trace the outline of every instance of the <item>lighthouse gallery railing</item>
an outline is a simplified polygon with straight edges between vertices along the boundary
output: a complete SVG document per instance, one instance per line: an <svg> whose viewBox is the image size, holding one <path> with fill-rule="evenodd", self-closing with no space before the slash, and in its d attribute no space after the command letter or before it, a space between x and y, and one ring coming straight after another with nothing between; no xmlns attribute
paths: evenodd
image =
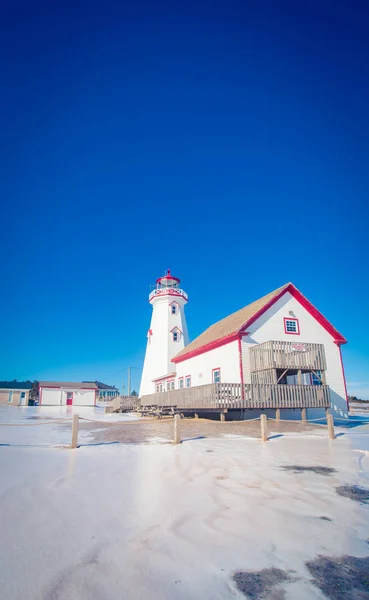
<svg viewBox="0 0 369 600"><path fill-rule="evenodd" d="M330 407L329 392L329 385L297 385L261 384L217 383L157 393L141 397L141 406L175 406L180 409L188 410L195 409L213 410L226 409L256 409L279 408L326 408Z"/></svg>

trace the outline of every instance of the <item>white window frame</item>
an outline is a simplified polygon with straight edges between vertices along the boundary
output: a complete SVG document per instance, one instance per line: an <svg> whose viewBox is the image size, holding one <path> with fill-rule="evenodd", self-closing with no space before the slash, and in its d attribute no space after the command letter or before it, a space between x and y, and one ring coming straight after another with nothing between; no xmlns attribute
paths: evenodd
<svg viewBox="0 0 369 600"><path fill-rule="evenodd" d="M191 386L191 375L189 375L185 377L185 386L186 388L190 388ZM188 383L189 380L189 385Z"/></svg>
<svg viewBox="0 0 369 600"><path fill-rule="evenodd" d="M8 398L7 402L10 403L12 403L13 399L13 392L11 389L8 393Z"/></svg>
<svg viewBox="0 0 369 600"><path fill-rule="evenodd" d="M221 381L221 371L220 367L212 370L212 382L215 383L220 383ZM215 374L218 373L218 375Z"/></svg>

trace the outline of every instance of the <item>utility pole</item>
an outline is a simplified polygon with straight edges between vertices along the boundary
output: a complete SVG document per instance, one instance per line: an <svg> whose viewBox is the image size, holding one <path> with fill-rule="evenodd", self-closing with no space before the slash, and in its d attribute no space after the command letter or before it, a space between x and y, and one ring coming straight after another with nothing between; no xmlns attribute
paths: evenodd
<svg viewBox="0 0 369 600"><path fill-rule="evenodd" d="M128 396L130 396L131 392L131 367L128 367Z"/></svg>

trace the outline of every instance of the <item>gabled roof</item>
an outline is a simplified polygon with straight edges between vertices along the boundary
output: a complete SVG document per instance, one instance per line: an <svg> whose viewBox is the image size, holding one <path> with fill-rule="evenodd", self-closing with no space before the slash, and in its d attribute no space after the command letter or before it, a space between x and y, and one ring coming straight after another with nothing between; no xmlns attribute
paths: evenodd
<svg viewBox="0 0 369 600"><path fill-rule="evenodd" d="M218 347L238 338L248 330L246 329L288 291L333 337L335 342L339 344L347 343L345 339L305 297L301 293L292 283L287 283L281 287L212 325L203 333L187 346L171 360L175 363L179 362Z"/></svg>
<svg viewBox="0 0 369 600"><path fill-rule="evenodd" d="M32 383L31 381L21 382L14 380L12 381L1 381L0 384L0 389L21 390L31 390L32 388Z"/></svg>
<svg viewBox="0 0 369 600"><path fill-rule="evenodd" d="M64 388L85 389L97 389L96 383L92 382L62 382L44 381L40 381L39 384L40 387L53 388Z"/></svg>
<svg viewBox="0 0 369 600"><path fill-rule="evenodd" d="M117 390L116 386L112 386L107 384L105 384L96 380L97 381L91 382L93 381L83 381L82 383L86 384L87 383L91 383L95 384L98 389L105 390Z"/></svg>

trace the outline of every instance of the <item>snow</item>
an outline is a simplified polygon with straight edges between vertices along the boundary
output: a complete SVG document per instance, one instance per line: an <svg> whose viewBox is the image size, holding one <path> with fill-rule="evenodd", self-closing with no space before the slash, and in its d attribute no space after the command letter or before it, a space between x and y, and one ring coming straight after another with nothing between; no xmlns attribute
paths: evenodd
<svg viewBox="0 0 369 600"><path fill-rule="evenodd" d="M323 599L323 594L313 584L304 562L319 556L367 556L369 552L369 507L338 495L335 490L339 485L354 484L369 488L369 426L338 430L339 436L332 442L327 435L284 435L264 443L260 440L228 435L222 438L189 440L177 446L162 443L88 446L73 450L33 445L46 443L47 435L60 444L65 432L52 425L32 427L0 427L0 444L11 434L13 446L0 448L1 477L0 550L1 600L143 600L186 600L244 598L232 579L234 572L272 568L293 571L294 580L283 584L286 600ZM49 413L13 409L0 412L0 422L31 422L30 415L57 419L62 415L53 409ZM323 466L337 470L325 477L312 472L295 473L281 468L288 465ZM21 447L26 438L32 446ZM97 413L95 419L109 418ZM333 521L321 520L322 515Z"/></svg>
<svg viewBox="0 0 369 600"><path fill-rule="evenodd" d="M0 445L5 444L28 446L36 446L71 445L71 427L73 414L77 414L81 417L93 421L101 421L108 423L130 421L138 419L138 417L130 414L118 413L104 414L104 409L97 407L61 407L57 406L19 407L0 406ZM90 439L89 433L79 429L78 441L82 442ZM22 425L19 427L3 426L1 423ZM63 419L62 427L58 422Z"/></svg>

